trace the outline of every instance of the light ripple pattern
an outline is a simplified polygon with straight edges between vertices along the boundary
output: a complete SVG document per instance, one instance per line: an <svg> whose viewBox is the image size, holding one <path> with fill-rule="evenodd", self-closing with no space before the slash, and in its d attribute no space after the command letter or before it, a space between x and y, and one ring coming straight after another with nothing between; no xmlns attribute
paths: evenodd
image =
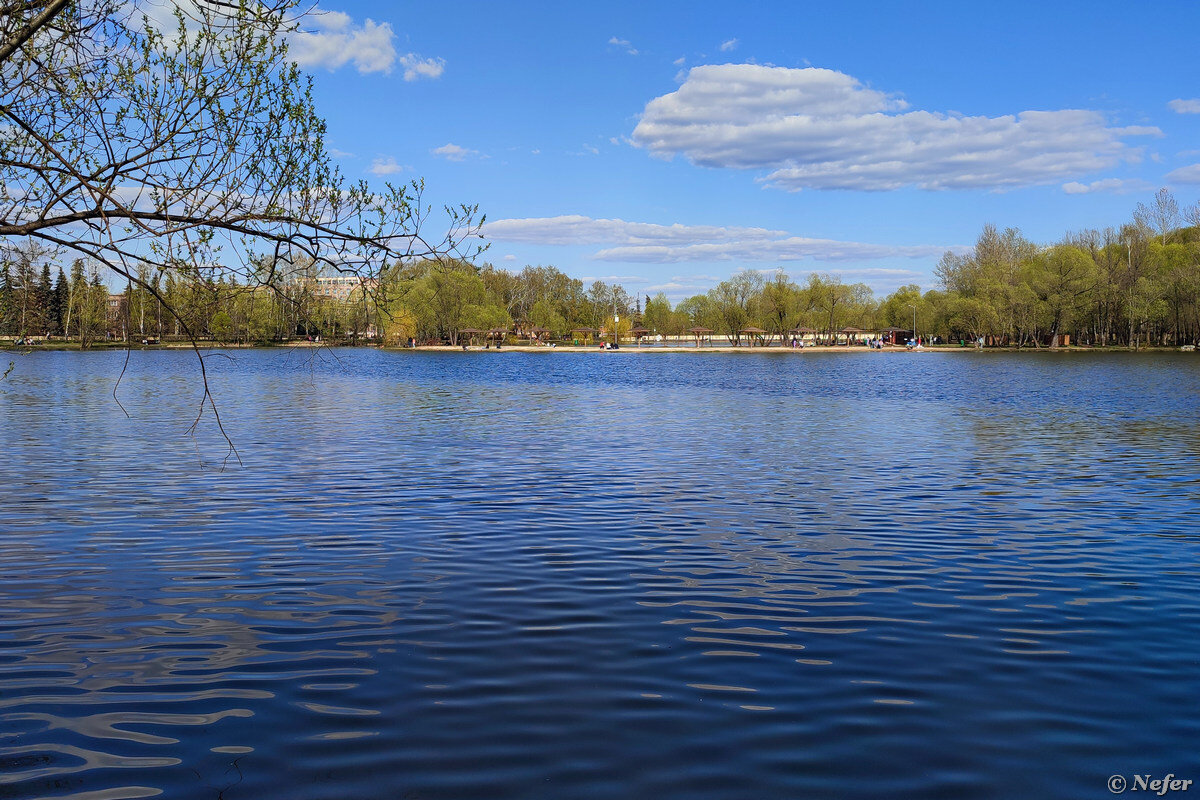
<svg viewBox="0 0 1200 800"><path fill-rule="evenodd" d="M245 465L218 471L224 447L208 417L194 440L184 435L200 397L194 355L137 351L113 398L123 353L24 354L0 388L0 798L468 798L1103 797L1110 774L1200 777L1200 669L1200 360L1189 354L517 354L298 350L238 352L210 360L213 391Z"/></svg>

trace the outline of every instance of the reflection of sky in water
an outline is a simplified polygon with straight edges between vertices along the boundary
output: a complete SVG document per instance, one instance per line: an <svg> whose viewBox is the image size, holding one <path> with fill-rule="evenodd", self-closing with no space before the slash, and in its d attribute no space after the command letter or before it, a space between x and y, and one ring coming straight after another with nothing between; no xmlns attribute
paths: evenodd
<svg viewBox="0 0 1200 800"><path fill-rule="evenodd" d="M672 797L1082 794L1114 773L1158 769L1180 771L1199 730L1185 709L1196 695L1198 466L1195 361L1178 358L858 354L758 356L391 354L362 351L317 357L253 351L212 363L217 400L246 464L220 473L196 468L223 455L211 424L194 443L180 435L199 401L193 361L178 353L137 353L117 395L133 417L127 421L109 395L121 361L110 354L41 353L26 357L0 389L4 533L0 535L0 791L13 796L199 796Z"/></svg>

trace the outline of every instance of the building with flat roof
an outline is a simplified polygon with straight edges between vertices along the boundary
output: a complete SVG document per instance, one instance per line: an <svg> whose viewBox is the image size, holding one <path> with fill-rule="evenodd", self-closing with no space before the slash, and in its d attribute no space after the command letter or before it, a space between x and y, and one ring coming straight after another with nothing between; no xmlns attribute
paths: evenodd
<svg viewBox="0 0 1200 800"><path fill-rule="evenodd" d="M368 291L375 289L380 285L378 279L372 278L365 278L355 275L331 275L329 276L319 276L314 279L314 292L319 297L324 297L342 301L348 301L357 288L361 287Z"/></svg>

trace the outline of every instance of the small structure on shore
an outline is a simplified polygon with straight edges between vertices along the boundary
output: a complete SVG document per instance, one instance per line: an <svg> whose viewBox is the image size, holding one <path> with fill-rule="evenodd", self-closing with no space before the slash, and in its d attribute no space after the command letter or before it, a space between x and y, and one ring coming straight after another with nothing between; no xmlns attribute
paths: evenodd
<svg viewBox="0 0 1200 800"><path fill-rule="evenodd" d="M483 330L475 328L465 328L458 331L460 337L464 335L468 335L468 342L472 345L474 345L474 341L476 336L485 332Z"/></svg>
<svg viewBox="0 0 1200 800"><path fill-rule="evenodd" d="M652 332L651 330L641 326L632 327L629 332L635 339L638 345L640 345L642 338L648 335Z"/></svg>
<svg viewBox="0 0 1200 800"><path fill-rule="evenodd" d="M912 331L892 326L889 326L881 331L881 337L884 342L893 345L898 345L902 344L912 336Z"/></svg>
<svg viewBox="0 0 1200 800"><path fill-rule="evenodd" d="M767 332L761 328L752 326L741 329L738 333L747 335L751 338L752 346L761 346L765 345L764 337Z"/></svg>
<svg viewBox="0 0 1200 800"><path fill-rule="evenodd" d="M589 327L573 328L571 332L573 334L582 334L582 338L589 342L593 335L598 335L600 331L598 329Z"/></svg>
<svg viewBox="0 0 1200 800"><path fill-rule="evenodd" d="M837 337L845 337L847 345L858 343L861 339L861 335L869 331L855 327L847 326L838 331ZM836 338L834 343L837 343Z"/></svg>
<svg viewBox="0 0 1200 800"><path fill-rule="evenodd" d="M706 337L708 341L709 346L711 346L711 334L713 333L713 329L698 326L687 330L696 338L696 347L700 347L702 337Z"/></svg>

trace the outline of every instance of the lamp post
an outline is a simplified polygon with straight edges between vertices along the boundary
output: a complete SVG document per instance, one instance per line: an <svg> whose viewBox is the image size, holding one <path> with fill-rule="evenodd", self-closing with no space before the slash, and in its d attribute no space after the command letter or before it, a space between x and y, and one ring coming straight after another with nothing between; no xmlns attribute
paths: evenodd
<svg viewBox="0 0 1200 800"><path fill-rule="evenodd" d="M913 341L914 347L917 343L917 306L914 304L909 304L913 311Z"/></svg>
<svg viewBox="0 0 1200 800"><path fill-rule="evenodd" d="M613 335L613 340L614 348L618 347L618 338L617 329L619 321L619 315L617 311L617 296L616 296L615 287L612 295L614 316Z"/></svg>

